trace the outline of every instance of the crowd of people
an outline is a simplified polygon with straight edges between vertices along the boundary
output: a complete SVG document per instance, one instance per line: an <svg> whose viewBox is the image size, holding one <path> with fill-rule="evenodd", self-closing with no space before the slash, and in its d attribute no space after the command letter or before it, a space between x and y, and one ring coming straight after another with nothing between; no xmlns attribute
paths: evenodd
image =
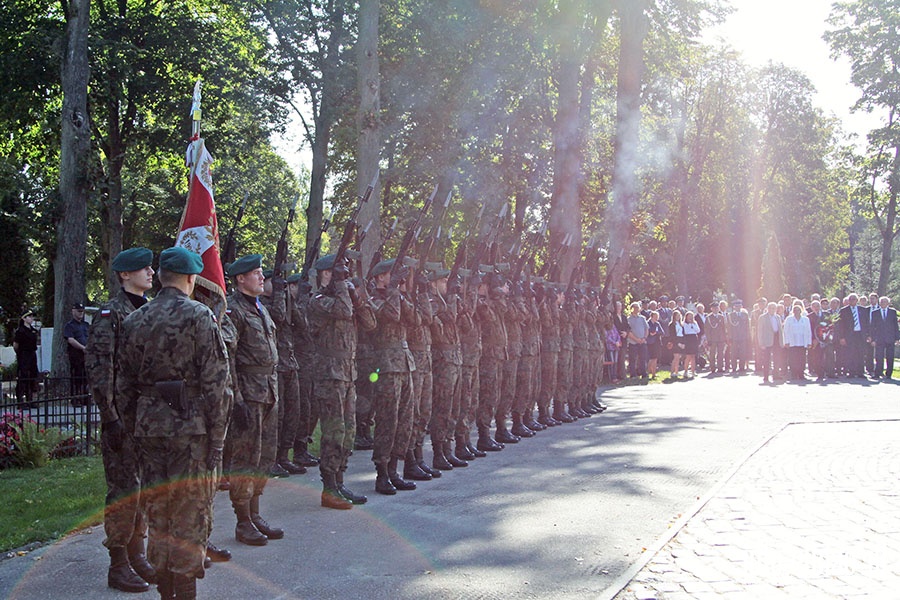
<svg viewBox="0 0 900 600"><path fill-rule="evenodd" d="M162 288L151 302L145 297L153 284L153 252L142 247L123 251L111 263L123 287L94 317L86 345L86 364L92 395L101 412L101 441L108 484L104 545L109 549L108 586L130 592L144 591L154 582L162 598L194 598L197 580L213 561L229 560L230 553L209 543L215 487L227 488L236 519L235 540L257 547L286 534L261 516L261 499L269 476L301 474L317 466L322 481L321 506L342 511L367 502L367 497L349 489L343 480L352 452L371 449L375 493L394 496L546 429L605 411L595 392L603 377L610 322L597 288L546 283L537 278L513 282L492 265L454 277L438 263L412 270L393 259L376 263L367 282L350 276L348 266L331 254L317 260L313 282L263 269L261 255L244 256L226 267L232 290L225 305L196 285L204 266L198 255L178 246L160 252L158 277ZM316 425L321 431L318 458L309 452ZM425 440L431 440L431 461L425 460Z"/></svg>
<svg viewBox="0 0 900 600"><path fill-rule="evenodd" d="M761 296L749 312L740 300L711 302L709 309L701 302L686 304L683 295L671 301L666 295L657 300L632 301L626 314L622 302L616 302L613 317L607 327L606 344L609 364L608 379L615 383L624 378L654 378L661 364L671 371L667 381L691 379L702 369L712 375L749 373L752 360L754 373L762 375L765 383L788 380L803 381L809 376L820 382L841 377L891 379L896 345L900 335L897 313L888 297L872 293L867 296L852 293L844 298L823 298L818 293L805 300L786 293L775 302Z"/></svg>

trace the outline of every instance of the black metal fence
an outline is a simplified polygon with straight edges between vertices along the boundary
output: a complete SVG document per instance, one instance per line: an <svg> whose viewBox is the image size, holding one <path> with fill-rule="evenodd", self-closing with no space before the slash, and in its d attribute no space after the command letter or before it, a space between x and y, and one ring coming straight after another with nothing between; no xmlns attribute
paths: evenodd
<svg viewBox="0 0 900 600"><path fill-rule="evenodd" d="M100 426L100 416L97 407L91 402L91 398L83 381L76 381L71 378L54 378L41 376L37 381L18 382L14 379L0 381L0 415L11 414L36 422L41 429L50 427L62 429L65 437L54 453L56 457L83 455L90 455L99 448Z"/></svg>

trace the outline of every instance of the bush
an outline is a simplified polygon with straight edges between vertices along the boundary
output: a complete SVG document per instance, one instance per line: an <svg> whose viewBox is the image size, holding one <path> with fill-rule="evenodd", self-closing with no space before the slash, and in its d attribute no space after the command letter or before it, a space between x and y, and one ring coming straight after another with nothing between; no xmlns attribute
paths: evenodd
<svg viewBox="0 0 900 600"><path fill-rule="evenodd" d="M51 428L43 429L35 422L29 418L6 412L0 419L0 467L5 468L13 466L27 468L41 467L47 464L51 455L66 437L59 428Z"/></svg>

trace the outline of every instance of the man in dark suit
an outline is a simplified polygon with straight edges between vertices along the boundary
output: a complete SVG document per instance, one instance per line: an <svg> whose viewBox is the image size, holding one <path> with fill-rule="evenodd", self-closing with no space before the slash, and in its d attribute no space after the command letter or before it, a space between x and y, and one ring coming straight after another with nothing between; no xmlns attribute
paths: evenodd
<svg viewBox="0 0 900 600"><path fill-rule="evenodd" d="M848 305L840 309L838 327L838 335L839 343L845 350L845 364L850 377L865 378L864 364L866 340L868 333L870 312L868 308L858 306L858 295L852 292L848 297Z"/></svg>
<svg viewBox="0 0 900 600"><path fill-rule="evenodd" d="M874 377L889 379L891 378L895 352L895 344L900 338L900 328L898 322L896 310L890 307L890 301L888 297L883 296L879 299L878 307L872 310L869 331L869 341L874 350L875 367L874 372Z"/></svg>

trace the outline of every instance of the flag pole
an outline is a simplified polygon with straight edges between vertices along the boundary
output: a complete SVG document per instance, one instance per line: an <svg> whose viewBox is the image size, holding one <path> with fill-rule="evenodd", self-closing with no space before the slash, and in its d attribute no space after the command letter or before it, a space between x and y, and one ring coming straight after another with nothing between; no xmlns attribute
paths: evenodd
<svg viewBox="0 0 900 600"><path fill-rule="evenodd" d="M200 140L200 128L202 115L201 106L201 92L202 84L199 78L195 84L193 92L191 109L190 111L192 122L191 145L193 150L189 167L193 167L196 163L199 156L200 143L196 143Z"/></svg>

